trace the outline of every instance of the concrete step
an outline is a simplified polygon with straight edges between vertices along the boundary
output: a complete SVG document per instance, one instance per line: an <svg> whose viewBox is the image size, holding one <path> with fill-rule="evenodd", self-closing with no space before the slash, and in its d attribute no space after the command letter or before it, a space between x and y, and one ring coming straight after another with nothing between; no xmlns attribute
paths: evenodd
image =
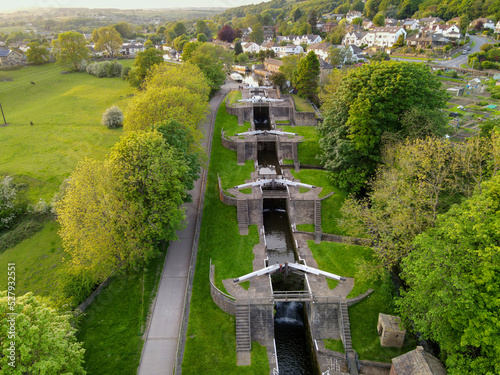
<svg viewBox="0 0 500 375"><path fill-rule="evenodd" d="M236 305L236 346L237 352L247 352L251 350L251 343L250 320L250 310L248 305Z"/></svg>

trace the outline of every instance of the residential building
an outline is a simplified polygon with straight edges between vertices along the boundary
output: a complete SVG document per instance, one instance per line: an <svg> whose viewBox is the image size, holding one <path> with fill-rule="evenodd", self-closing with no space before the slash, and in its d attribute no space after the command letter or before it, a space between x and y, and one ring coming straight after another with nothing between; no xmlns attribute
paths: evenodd
<svg viewBox="0 0 500 375"><path fill-rule="evenodd" d="M362 23L362 28L366 30L369 30L374 28L375 27L376 27L374 23L370 20L366 19L364 19Z"/></svg>
<svg viewBox="0 0 500 375"><path fill-rule="evenodd" d="M276 31L276 27L274 26L262 26L264 40L271 40L275 37Z"/></svg>
<svg viewBox="0 0 500 375"><path fill-rule="evenodd" d="M430 47L434 48L446 45L450 40L440 34L436 34L427 29L426 30L406 39L407 45L411 47L417 48L421 48L421 49Z"/></svg>
<svg viewBox="0 0 500 375"><path fill-rule="evenodd" d="M359 47L359 46L363 45L363 40L368 33L369 32L356 31L358 32L348 32L344 37L342 41L342 45L344 46L351 45L355 45Z"/></svg>
<svg viewBox="0 0 500 375"><path fill-rule="evenodd" d="M326 33L330 33L334 28L338 26L338 23L331 21L330 21L326 23L321 27L321 31Z"/></svg>
<svg viewBox="0 0 500 375"><path fill-rule="evenodd" d="M131 56L135 55L140 52L143 52L145 49L144 44L141 42L132 42L130 43L123 43L121 49L120 48L120 53L127 56Z"/></svg>
<svg viewBox="0 0 500 375"><path fill-rule="evenodd" d="M346 16L346 19L348 23L350 23L356 18L362 18L362 13L358 11L349 11Z"/></svg>
<svg viewBox="0 0 500 375"><path fill-rule="evenodd" d="M332 45L331 43L321 42L322 43L317 43L309 45L307 49L307 51L312 51L320 58L327 62L329 61L329 52Z"/></svg>
<svg viewBox="0 0 500 375"><path fill-rule="evenodd" d="M323 18L335 20L339 21L345 16L342 14L338 14L330 13L322 16Z"/></svg>
<svg viewBox="0 0 500 375"><path fill-rule="evenodd" d="M370 31L364 37L361 42L362 44L366 44L370 47L391 48L401 35L403 35L403 38L406 38L406 32L403 27L377 27ZM359 44L353 43L351 43L357 45Z"/></svg>
<svg viewBox="0 0 500 375"><path fill-rule="evenodd" d="M483 18L479 18L474 20L468 25L472 28L475 28L478 23L481 22L482 24L482 28L485 29L490 29L494 30L495 28L495 24L491 19Z"/></svg>
<svg viewBox="0 0 500 375"><path fill-rule="evenodd" d="M260 47L257 43L253 42L247 42L241 44L244 53L245 52L253 53L257 53L260 51Z"/></svg>
<svg viewBox="0 0 500 375"><path fill-rule="evenodd" d="M305 44L309 45L317 43L320 43L322 40L321 36L309 34L310 35L307 35L297 36L292 39L293 44L298 45Z"/></svg>
<svg viewBox="0 0 500 375"><path fill-rule="evenodd" d="M406 30L415 30L419 29L419 20L415 19L407 19L400 22L400 26L401 26Z"/></svg>
<svg viewBox="0 0 500 375"><path fill-rule="evenodd" d="M291 44L292 45L278 46L276 49L274 48L277 57L281 57L291 55L299 55L303 53L304 53L304 51L303 47L299 45L295 45Z"/></svg>
<svg viewBox="0 0 500 375"><path fill-rule="evenodd" d="M13 65L15 65L23 63L24 57L25 56L21 53L13 50L0 48L0 66Z"/></svg>
<svg viewBox="0 0 500 375"><path fill-rule="evenodd" d="M420 26L424 27L429 26L443 22L444 22L441 18L437 17L424 17L426 18L421 18L419 21Z"/></svg>
<svg viewBox="0 0 500 375"><path fill-rule="evenodd" d="M279 68L283 65L283 61L275 59L266 59L264 62L264 69L268 71L268 72L275 73L279 72Z"/></svg>
<svg viewBox="0 0 500 375"><path fill-rule="evenodd" d="M495 27L495 33L500 33L500 21L498 21Z"/></svg>

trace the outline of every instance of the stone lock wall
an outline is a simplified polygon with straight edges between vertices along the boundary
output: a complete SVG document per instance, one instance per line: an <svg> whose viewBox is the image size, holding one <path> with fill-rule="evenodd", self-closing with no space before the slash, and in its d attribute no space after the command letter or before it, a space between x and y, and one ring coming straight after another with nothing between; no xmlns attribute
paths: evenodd
<svg viewBox="0 0 500 375"><path fill-rule="evenodd" d="M210 265L210 273L209 277L210 281L210 292L213 300L219 308L229 314L234 316L236 313L236 300L231 298L218 289L214 283L215 265Z"/></svg>
<svg viewBox="0 0 500 375"><path fill-rule="evenodd" d="M254 304L250 305L250 315L251 337L251 341L258 341L262 345L266 345L266 343L274 338L274 304L271 303L267 304Z"/></svg>
<svg viewBox="0 0 500 375"><path fill-rule="evenodd" d="M339 312L339 304L334 302L326 303L314 302L316 303L306 302L306 306L308 314L307 314L312 333L313 338L318 340L325 339L340 339Z"/></svg>
<svg viewBox="0 0 500 375"><path fill-rule="evenodd" d="M314 224L314 218L315 200L288 200L288 211L290 216L294 223L298 225L301 224Z"/></svg>
<svg viewBox="0 0 500 375"><path fill-rule="evenodd" d="M300 126L317 126L318 122L318 120L315 116L315 112L295 112L295 125Z"/></svg>

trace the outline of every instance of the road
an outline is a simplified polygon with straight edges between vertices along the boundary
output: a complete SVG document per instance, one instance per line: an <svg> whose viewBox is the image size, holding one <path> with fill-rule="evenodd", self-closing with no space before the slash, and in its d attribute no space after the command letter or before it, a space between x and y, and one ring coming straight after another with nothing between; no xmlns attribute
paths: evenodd
<svg viewBox="0 0 500 375"><path fill-rule="evenodd" d="M179 352L181 357L178 363L182 363L182 356L185 339L185 333L188 315L191 289L194 272L203 205L207 171L203 169L202 177L195 182L194 189L190 191L192 202L185 204L187 227L183 230L178 232L178 240L170 243L167 253L157 294L155 300L138 371L138 375L170 375L174 373ZM238 84L227 82L218 93L210 102L210 113L200 128L204 135L203 146L210 155L213 129L217 110L226 93Z"/></svg>
<svg viewBox="0 0 500 375"><path fill-rule="evenodd" d="M437 60L431 61L435 64L442 65L443 67L454 68L452 67L459 68L461 64L466 64L468 59L468 55L479 51L481 46L486 43L488 43L487 38L476 36L471 35L470 37L471 41L475 41L475 45L471 49L468 54L464 55L460 55L454 59L448 60ZM392 57L393 60L401 61L418 62L427 61L426 59L418 60L410 59L406 59L398 57Z"/></svg>

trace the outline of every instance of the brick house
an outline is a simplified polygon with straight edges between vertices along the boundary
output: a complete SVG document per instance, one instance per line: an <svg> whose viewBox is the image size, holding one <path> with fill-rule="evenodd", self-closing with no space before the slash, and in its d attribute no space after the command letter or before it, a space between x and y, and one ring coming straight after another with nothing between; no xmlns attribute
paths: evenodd
<svg viewBox="0 0 500 375"><path fill-rule="evenodd" d="M275 59L266 59L264 62L264 68L269 72L274 73L279 72L279 68L283 65L283 61Z"/></svg>
<svg viewBox="0 0 500 375"><path fill-rule="evenodd" d="M0 66L13 65L21 64L22 63L24 59L24 55L19 52L13 50L7 49L0 49Z"/></svg>

